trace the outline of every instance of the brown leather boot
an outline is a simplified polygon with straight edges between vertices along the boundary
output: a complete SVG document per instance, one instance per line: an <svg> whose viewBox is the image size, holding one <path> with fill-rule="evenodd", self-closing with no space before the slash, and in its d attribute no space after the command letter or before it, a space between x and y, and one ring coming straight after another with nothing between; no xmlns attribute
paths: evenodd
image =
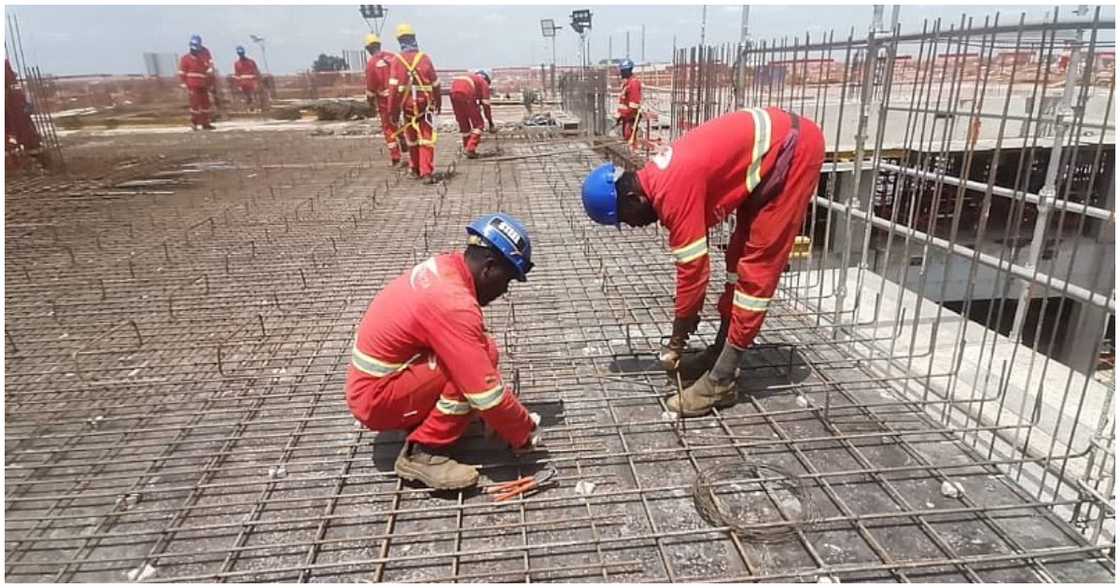
<svg viewBox="0 0 1120 588"><path fill-rule="evenodd" d="M666 400L668 411L679 414L685 417L695 417L707 415L713 408L726 408L734 405L737 399L734 382L725 385L717 384L708 377L708 372L704 372L695 382L681 393L671 394Z"/></svg>
<svg viewBox="0 0 1120 588"><path fill-rule="evenodd" d="M419 444L408 442L395 462L395 471L402 479L421 482L432 488L440 490L454 490L475 486L480 475L475 467L461 464L437 451Z"/></svg>
<svg viewBox="0 0 1120 588"><path fill-rule="evenodd" d="M667 372L671 384L676 386L676 375L679 374L681 379L681 386L690 386L695 382L706 372L710 370L718 358L721 348L714 345L700 351L687 353L681 356L676 372L671 371Z"/></svg>

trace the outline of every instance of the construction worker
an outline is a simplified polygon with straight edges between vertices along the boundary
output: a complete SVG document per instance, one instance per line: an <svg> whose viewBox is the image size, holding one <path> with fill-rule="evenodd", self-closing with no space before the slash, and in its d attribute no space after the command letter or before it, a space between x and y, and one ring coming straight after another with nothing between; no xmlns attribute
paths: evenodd
<svg viewBox="0 0 1120 588"><path fill-rule="evenodd" d="M504 294L513 278L523 282L532 268L530 239L524 226L508 214L487 214L467 225L468 243L465 252L446 253L427 259L390 282L371 302L358 327L346 384L347 403L354 417L371 431L409 430L404 449L396 460L395 471L401 478L445 490L464 488L476 484L479 474L475 468L455 461L446 455L476 415L519 454L533 450L536 445L535 433L538 417L529 413L502 379L497 368L498 352L495 341L486 333L481 308Z"/></svg>
<svg viewBox="0 0 1120 588"><path fill-rule="evenodd" d="M31 116L32 109L22 89L18 86L19 80L7 57L5 59L5 154L21 150L27 154L37 156L42 154L40 136L33 123Z"/></svg>
<svg viewBox="0 0 1120 588"><path fill-rule="evenodd" d="M734 403L736 371L744 352L758 334L810 202L816 190L824 152L824 137L813 122L775 108L736 111L698 126L651 158L639 172L623 171L608 163L596 168L586 179L581 192L586 213L599 224L643 226L659 221L669 230L669 245L676 264L677 286L672 337L660 356L674 383L678 374L690 386L666 400L670 411L686 416L699 416ZM697 326L710 275L707 230L735 212L736 224L726 249L727 283L718 305L721 323L716 342L701 353L684 354L687 339Z"/></svg>
<svg viewBox="0 0 1120 588"><path fill-rule="evenodd" d="M246 56L246 49L242 46L236 46L236 53L239 57L235 60L234 69L234 78L246 104L250 111L254 106L254 102L257 98L258 86L260 78L260 73L255 61Z"/></svg>
<svg viewBox="0 0 1120 588"><path fill-rule="evenodd" d="M210 71L210 86L212 97L214 108L215 106L214 114L216 114L217 110L223 107L221 89L220 85L217 81L219 74L211 53L209 49L202 44L200 35L192 35L191 40L198 42L200 56L209 63Z"/></svg>
<svg viewBox="0 0 1120 588"><path fill-rule="evenodd" d="M490 74L484 70L477 70L476 72L454 78L451 87L451 103L461 134L464 150L468 159L477 157L476 151L481 141L483 132L483 114L492 132L496 129L492 119L491 105Z"/></svg>
<svg viewBox="0 0 1120 588"><path fill-rule="evenodd" d="M201 128L205 130L213 130L211 123L211 117L213 110L210 99L210 94L214 79L213 63L208 52L201 46L201 38L197 35L192 35L189 44L189 52L181 58L178 72L182 83L189 93L189 106L193 131Z"/></svg>
<svg viewBox="0 0 1120 588"><path fill-rule="evenodd" d="M403 135L410 157L410 167L415 177L430 183L435 183L434 172L435 143L437 138L434 128L434 116L440 114L442 98L437 73L429 56L419 50L414 29L410 24L403 23L397 26L396 33L401 52L393 60L388 81L390 93L390 115L394 118L403 111L403 126L397 135Z"/></svg>
<svg viewBox="0 0 1120 588"><path fill-rule="evenodd" d="M365 36L365 48L369 55L366 68L366 95L367 101L371 108L377 110L382 127L385 143L390 155L391 165L397 165L401 159L401 153L397 137L399 125L396 118L390 115L390 94L388 82L391 66L396 57L393 53L383 50L380 38L377 34L371 33Z"/></svg>
<svg viewBox="0 0 1120 588"><path fill-rule="evenodd" d="M635 145L638 118L641 110L641 83L633 74L634 63L628 59L624 59L619 65L620 76L622 80L616 123L622 127L622 137L631 147Z"/></svg>

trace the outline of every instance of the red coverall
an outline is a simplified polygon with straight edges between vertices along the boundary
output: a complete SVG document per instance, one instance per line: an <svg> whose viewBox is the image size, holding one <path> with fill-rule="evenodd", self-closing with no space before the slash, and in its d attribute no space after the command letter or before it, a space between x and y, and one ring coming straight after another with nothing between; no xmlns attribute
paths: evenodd
<svg viewBox="0 0 1120 588"><path fill-rule="evenodd" d="M367 100L377 105L378 112L382 127L385 143L390 155L391 163L395 164L400 161L401 155L399 144L397 138L398 131L397 118L390 115L390 95L388 81L392 64L397 58L392 52L381 51L371 56L367 61L366 74L366 92Z"/></svg>
<svg viewBox="0 0 1120 588"><path fill-rule="evenodd" d="M189 105L192 125L206 125L210 123L210 118L213 111L209 95L213 72L212 62L207 58L208 53L195 54L187 53L180 59L179 74L181 80L187 87L189 94Z"/></svg>
<svg viewBox="0 0 1120 588"><path fill-rule="evenodd" d="M234 68L234 77L237 82L238 87L245 99L246 103L251 105L256 97L256 94L260 77L259 70L255 61L247 57L241 57L235 61Z"/></svg>
<svg viewBox="0 0 1120 588"><path fill-rule="evenodd" d="M641 84L637 77L632 76L623 80L620 92L619 105L617 111L618 116L621 120L622 134L625 141L632 145L634 144L637 125L637 120L641 104Z"/></svg>
<svg viewBox="0 0 1120 588"><path fill-rule="evenodd" d="M792 116L777 108L733 112L699 126L673 143L666 151L653 157L637 175L661 222L669 231L669 243L677 265L676 318L693 318L702 308L710 273L706 231L735 211L737 221L726 252L727 283L718 305L720 316L731 319L728 341L740 349L748 348L758 333L817 185L824 154L824 139L817 125L801 117L799 135L793 144L786 144ZM768 179L783 149L793 149L783 186L779 179L780 171Z"/></svg>
<svg viewBox="0 0 1120 588"><path fill-rule="evenodd" d="M465 151L469 153L474 153L481 142L484 128L483 117L484 112L486 121L492 121L491 104L491 92L490 87L485 78L480 75L472 73L465 76L458 76L454 78L451 87L451 101L454 113L459 126Z"/></svg>
<svg viewBox="0 0 1120 588"><path fill-rule="evenodd" d="M391 65L388 85L390 92L390 117L395 118L403 112L404 118L402 132L409 150L411 170L421 177L430 177L434 171L434 159L436 135L433 125L433 118L440 108L441 97L438 93L438 76L430 58L422 51L406 51L396 55Z"/></svg>
<svg viewBox="0 0 1120 588"><path fill-rule="evenodd" d="M347 403L353 415L371 430L412 430L407 439L430 447L446 447L460 438L476 412L512 447L522 447L528 442L534 426L525 408L503 382L497 369L498 352L495 342L485 333L481 308L477 302L475 286L462 252L433 256L390 282L371 302L358 327L346 384Z"/></svg>
<svg viewBox="0 0 1120 588"><path fill-rule="evenodd" d="M5 125L6 147L13 141L18 145L30 151L40 148L40 138L27 110L27 100L22 90L17 87L18 78L6 57L5 62Z"/></svg>

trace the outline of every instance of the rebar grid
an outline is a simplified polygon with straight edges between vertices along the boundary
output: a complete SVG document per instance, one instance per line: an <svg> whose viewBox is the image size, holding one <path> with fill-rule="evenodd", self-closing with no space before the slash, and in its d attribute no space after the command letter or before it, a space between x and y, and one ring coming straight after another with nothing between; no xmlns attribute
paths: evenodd
<svg viewBox="0 0 1120 588"><path fill-rule="evenodd" d="M1038 428L1029 420L955 422L946 416L995 400L907 394L907 389L957 381L956 367L883 371L876 364L913 363L922 353L889 348L903 328L918 321L908 307L890 322L877 315L888 293L870 282L833 310L832 269L795 260L744 371L739 405L683 425L661 418L669 386L651 358L671 320L672 268L656 228L611 232L588 224L577 196L582 177L598 160L589 142L524 131L496 137L503 154L548 156L457 161L446 185L425 188L389 173L363 140L270 133L267 144L251 135L198 145L173 165L86 186L9 195L8 215L27 227L8 240L6 580L286 581L813 580L1107 581L1112 578L1112 540L1091 542L1057 513L1067 510L1100 513L1103 501L1091 494L1032 493L1018 481L1025 467L1064 468L1067 453L994 452L983 440L1029 435ZM341 394L354 326L381 285L432 253L463 247L466 220L494 209L517 214L531 229L538 269L486 312L500 346L503 370L530 409L542 413L545 452L519 461L472 431L458 451L491 481L511 480L547 460L559 469L560 487L501 505L476 491L435 495L403 484L391 472L402 436L356 428ZM697 472L747 458L796 475L821 517L785 543L761 545L702 520L691 502ZM757 494L748 498L774 515L763 527L787 528L790 504ZM152 184L118 184L173 177L156 195L102 195L114 191L153 192ZM705 320L696 343L709 342L716 328ZM963 497L942 495L945 482L962 484ZM589 496L574 493L578 481L596 483Z"/></svg>

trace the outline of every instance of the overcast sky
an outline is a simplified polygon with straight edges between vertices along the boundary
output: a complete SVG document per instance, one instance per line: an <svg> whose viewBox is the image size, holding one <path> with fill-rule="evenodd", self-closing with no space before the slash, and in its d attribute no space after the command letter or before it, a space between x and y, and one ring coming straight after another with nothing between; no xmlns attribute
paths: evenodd
<svg viewBox="0 0 1120 588"><path fill-rule="evenodd" d="M144 73L143 52L184 52L191 33L200 34L224 72L232 69L235 45L245 45L260 64L259 49L249 41L250 33L265 37L269 67L275 73L289 73L307 69L319 53L341 54L341 49L359 49L368 28L355 6L94 6L49 6L7 5L6 12L18 15L27 62L53 74ZM539 20L548 17L565 26L556 39L558 64L577 62L577 35L567 26L571 10L586 6L522 6L472 5L446 6L390 6L385 32L404 20L414 25L422 48L431 54L438 69L551 63L551 45L541 36ZM594 61L608 56L608 34L613 40L613 57L624 56L626 30L630 31L630 57L641 60L641 26L646 26L645 58L650 61L669 61L675 35L678 45L695 45L700 39L702 7L659 5L592 6L591 54ZM810 32L814 37L832 28L846 36L852 26L859 36L866 33L872 14L872 5L784 6L754 6L750 13L750 32L758 40ZM1021 11L1036 21L1053 7L1043 5L961 6L902 6L902 31L920 30L924 19L942 18L956 23L963 13L980 18L1000 11L1002 23L1017 20ZM736 5L708 5L706 35L709 44L738 40L741 9ZM1106 6L1101 19L1114 19L1114 8ZM1073 6L1066 5L1062 16L1073 18ZM397 49L395 41L388 38L387 48Z"/></svg>

